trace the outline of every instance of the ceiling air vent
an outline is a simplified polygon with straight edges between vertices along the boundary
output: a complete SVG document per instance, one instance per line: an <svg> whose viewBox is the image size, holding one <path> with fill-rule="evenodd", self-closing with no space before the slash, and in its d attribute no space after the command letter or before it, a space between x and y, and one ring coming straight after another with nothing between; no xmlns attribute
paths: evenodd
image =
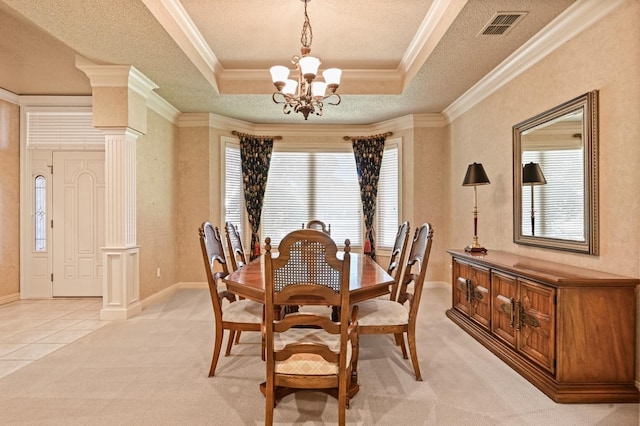
<svg viewBox="0 0 640 426"><path fill-rule="evenodd" d="M523 19L527 12L498 12L493 16L489 22L483 29L480 34L483 35L506 35L516 23Z"/></svg>

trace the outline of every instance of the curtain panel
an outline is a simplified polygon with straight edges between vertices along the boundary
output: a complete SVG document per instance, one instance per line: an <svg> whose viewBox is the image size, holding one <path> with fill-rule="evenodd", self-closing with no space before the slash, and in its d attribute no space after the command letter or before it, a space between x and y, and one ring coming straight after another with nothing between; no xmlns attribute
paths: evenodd
<svg viewBox="0 0 640 426"><path fill-rule="evenodd" d="M248 218L252 230L250 260L257 258L260 254L260 237L258 233L260 225L262 208L273 147L273 139L256 138L249 136L241 136L240 143L241 163L243 179L244 194Z"/></svg>
<svg viewBox="0 0 640 426"><path fill-rule="evenodd" d="M353 139L353 148L357 170L366 231L365 232L364 252L375 260L375 231L373 226L376 207L377 194L378 184L386 136L379 136L366 139Z"/></svg>

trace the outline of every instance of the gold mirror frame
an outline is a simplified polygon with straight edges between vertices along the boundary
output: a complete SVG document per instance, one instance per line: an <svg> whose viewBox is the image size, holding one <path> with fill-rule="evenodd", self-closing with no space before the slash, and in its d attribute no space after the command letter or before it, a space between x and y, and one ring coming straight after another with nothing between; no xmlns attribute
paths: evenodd
<svg viewBox="0 0 640 426"><path fill-rule="evenodd" d="M598 91L592 91L580 96L513 126L513 193L514 199L513 208L514 242L518 244L597 255L598 251ZM522 180L523 160L523 136L546 127L551 123L560 121L564 118L582 114L581 130L583 162L582 166L584 191L583 204L584 211L583 220L583 238L571 239L565 239L555 236L535 235L533 221L530 230L526 235L523 231L523 199L524 193ZM577 132L573 137L580 137ZM548 140L544 143L554 142Z"/></svg>

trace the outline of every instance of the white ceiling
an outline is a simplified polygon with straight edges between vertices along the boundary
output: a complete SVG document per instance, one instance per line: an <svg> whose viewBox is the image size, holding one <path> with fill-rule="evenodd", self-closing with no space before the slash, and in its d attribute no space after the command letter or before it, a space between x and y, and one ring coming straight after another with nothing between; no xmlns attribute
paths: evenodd
<svg viewBox="0 0 640 426"><path fill-rule="evenodd" d="M274 104L270 95L274 90L268 71L270 65L289 65L291 57L299 53L301 32L304 19L304 2L298 0L0 0L0 88L19 95L90 95L89 79L75 66L76 54L100 64L120 64L133 65L158 85L157 93L181 112L209 112L258 124L304 123L302 114L283 115L281 106ZM572 4L574 0L314 0L308 4L308 13L313 31L312 53L323 61L321 68L338 67L343 69L343 81L338 91L343 96L340 106L326 106L323 117L309 116L309 124L370 124L410 114L441 112ZM497 12L526 12L526 16L504 36L486 36L478 34Z"/></svg>

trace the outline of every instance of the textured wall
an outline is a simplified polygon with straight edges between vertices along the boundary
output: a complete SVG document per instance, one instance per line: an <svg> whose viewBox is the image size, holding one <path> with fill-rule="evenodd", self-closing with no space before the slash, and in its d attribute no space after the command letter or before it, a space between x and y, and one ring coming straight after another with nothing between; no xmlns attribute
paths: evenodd
<svg viewBox="0 0 640 426"><path fill-rule="evenodd" d="M629 1L582 33L457 119L451 125L451 245L458 247L466 246L472 233L470 212L472 205L472 189L459 186L468 164L474 161L482 162L492 184L478 188L479 228L480 242L489 249L504 250L538 258L636 277L640 277L640 229L638 218L640 203L636 184L640 179L640 120L640 25L640 1ZM514 124L594 89L599 90L600 134L599 152L600 240L600 256L590 256L522 246L513 244L512 204L512 146L511 129Z"/></svg>
<svg viewBox="0 0 640 426"><path fill-rule="evenodd" d="M177 163L176 158L177 130L174 126L149 109L147 134L139 138L136 145L137 169L137 242L140 246L140 296L141 300L170 286L177 282L177 216ZM157 268L160 268L160 277L156 277Z"/></svg>
<svg viewBox="0 0 640 426"><path fill-rule="evenodd" d="M179 275L177 281L186 282L204 282L206 279L198 237L198 229L204 220L211 221L214 226L218 225L219 217L212 217L210 213L210 189L209 152L211 148L210 137L210 129L206 127L184 127L179 129L178 162L177 172L178 196L178 240L176 258L179 265ZM219 170L219 165L215 164L215 168ZM215 144L219 148L219 141Z"/></svg>
<svg viewBox="0 0 640 426"><path fill-rule="evenodd" d="M448 281L450 274L448 266L450 262L445 250L449 248L448 229L450 224L448 211L449 207L448 187L449 175L449 164L447 160L449 156L448 127L414 128L414 140L413 155L407 159L414 162L414 168L413 185L414 189L413 200L413 220L411 224L413 229L428 221L433 227L434 233L426 281Z"/></svg>
<svg viewBox="0 0 640 426"><path fill-rule="evenodd" d="M19 199L20 193L19 164L19 106L0 100L0 300L3 296L14 295L19 293Z"/></svg>

